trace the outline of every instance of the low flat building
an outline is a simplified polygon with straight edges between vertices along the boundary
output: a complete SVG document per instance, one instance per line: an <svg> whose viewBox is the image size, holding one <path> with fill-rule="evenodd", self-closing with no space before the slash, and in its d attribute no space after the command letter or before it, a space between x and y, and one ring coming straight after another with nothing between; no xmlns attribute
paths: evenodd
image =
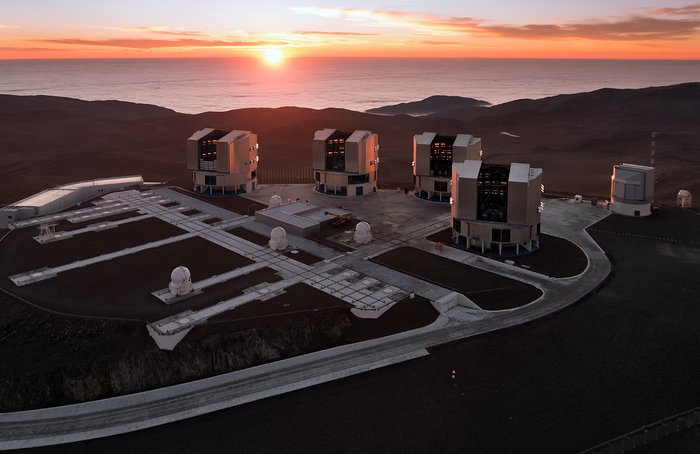
<svg viewBox="0 0 700 454"><path fill-rule="evenodd" d="M71 183L48 189L0 209L0 228L7 228L11 223L38 216L42 216L59 212L96 197L115 191L142 187L144 179L139 175L134 176L111 177Z"/></svg>
<svg viewBox="0 0 700 454"><path fill-rule="evenodd" d="M256 221L275 227L283 227L287 233L303 237L314 235L320 233L321 227L335 222L341 218L346 218L351 216L351 212L340 208L332 207L322 207L306 202L297 201L286 204L256 211L255 216Z"/></svg>
<svg viewBox="0 0 700 454"><path fill-rule="evenodd" d="M615 213L628 216L635 216L642 217L651 215L651 204L653 200L654 186L654 168L652 167L624 163L613 167L613 173L611 177L611 197L610 210Z"/></svg>
<svg viewBox="0 0 700 454"><path fill-rule="evenodd" d="M530 252L539 246L542 184L542 169L529 167L529 164L513 163L509 165L491 164L476 160L467 160L462 163L455 163L452 167L452 197L451 201L452 241L466 248L476 248L484 252L488 250L495 251L502 255L505 248L519 255L523 249Z"/></svg>
<svg viewBox="0 0 700 454"><path fill-rule="evenodd" d="M347 196L359 196L377 191L378 155L379 150L378 135L369 131L359 130L352 132L345 132L331 129L316 130L313 141L313 165L316 190L322 193Z"/></svg>
<svg viewBox="0 0 700 454"><path fill-rule="evenodd" d="M195 191L203 193L242 193L254 191L257 184L258 146L257 135L249 131L235 130L228 132L209 128L205 128L194 133L187 141L187 168L193 171L193 182Z"/></svg>
<svg viewBox="0 0 700 454"><path fill-rule="evenodd" d="M453 162L458 163L468 160L480 160L482 156L481 139L468 134L459 134L455 136L442 135L434 132L425 132L413 137L413 160L412 165L414 178L415 192L419 197L431 200L448 201L452 192L450 184Z"/></svg>

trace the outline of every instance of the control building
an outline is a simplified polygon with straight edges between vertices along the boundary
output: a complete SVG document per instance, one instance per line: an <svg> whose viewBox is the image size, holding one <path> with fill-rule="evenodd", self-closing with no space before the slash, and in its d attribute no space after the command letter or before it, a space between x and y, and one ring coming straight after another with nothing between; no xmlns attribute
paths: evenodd
<svg viewBox="0 0 700 454"><path fill-rule="evenodd" d="M12 223L39 216L43 216L59 212L80 204L93 198L101 196L111 192L129 189L137 189L143 187L144 181L141 175L103 178L66 184L47 189L22 200L6 206L0 209L0 228L8 228Z"/></svg>
<svg viewBox="0 0 700 454"><path fill-rule="evenodd" d="M419 197L431 200L448 201L451 194L450 180L452 176L452 168L453 162L460 163L466 160L481 160L482 155L481 144L481 139L467 134L459 134L455 136L447 136L432 132L426 132L413 136L413 160L412 164L414 178L415 192Z"/></svg>
<svg viewBox="0 0 700 454"><path fill-rule="evenodd" d="M624 163L613 167L613 173L611 179L611 187L610 210L615 213L630 216L649 216L651 213L651 204L653 199L654 185L654 168L645 166Z"/></svg>
<svg viewBox="0 0 700 454"><path fill-rule="evenodd" d="M488 164L478 160L467 160L462 163L455 163L452 167L452 197L451 201L452 237L454 242L468 248L474 247L484 252L488 250L497 251L501 256L505 248L509 248L517 254L522 253L521 248L530 251L539 246L540 226L540 216L543 206L541 201L542 187L542 169L529 167L529 164L515 163L508 165Z"/></svg>
<svg viewBox="0 0 700 454"><path fill-rule="evenodd" d="M316 190L322 193L349 196L359 196L372 192L376 192L378 167L379 160L378 155L379 148L378 135L369 131L359 130L352 132L344 132L333 129L323 129L315 132L313 143L313 165Z"/></svg>
<svg viewBox="0 0 700 454"><path fill-rule="evenodd" d="M255 191L257 182L258 148L257 135L247 131L236 130L229 132L207 128L195 132L187 141L187 168L193 171L194 190L200 192L242 193Z"/></svg>

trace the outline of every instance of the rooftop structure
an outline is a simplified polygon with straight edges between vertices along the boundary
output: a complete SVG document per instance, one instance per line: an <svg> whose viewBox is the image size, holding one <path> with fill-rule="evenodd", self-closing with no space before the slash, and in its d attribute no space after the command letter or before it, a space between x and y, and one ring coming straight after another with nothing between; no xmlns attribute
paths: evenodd
<svg viewBox="0 0 700 454"><path fill-rule="evenodd" d="M379 147L377 135L369 131L359 130L352 132L344 132L333 129L316 130L313 141L313 167L317 191L328 194L350 196L358 196L376 191L377 186L378 154Z"/></svg>
<svg viewBox="0 0 700 454"><path fill-rule="evenodd" d="M529 167L529 164L513 163L509 165L489 164L476 160L467 160L462 163L455 163L452 167L452 197L451 201L452 233L453 241L467 248L476 247L482 251L497 248L499 254L503 254L504 248L511 248L519 255L521 247L530 252L539 245L542 180L542 169Z"/></svg>
<svg viewBox="0 0 700 454"><path fill-rule="evenodd" d="M143 186L144 180L140 175L130 176L103 178L72 183L45 190L0 209L0 228L7 228L9 224L36 216L43 216L61 211L96 197L114 191Z"/></svg>
<svg viewBox="0 0 700 454"><path fill-rule="evenodd" d="M651 213L651 203L653 199L654 185L654 168L650 167L633 164L625 163L613 166L613 173L611 177L611 201L610 208L612 212L623 215L630 216L649 216Z"/></svg>
<svg viewBox="0 0 700 454"><path fill-rule="evenodd" d="M193 178L194 190L200 192L225 192L241 193L254 191L257 183L257 164L259 160L257 136L249 131L235 130L228 132L209 128L205 128L194 133L187 141L187 168L193 171Z"/></svg>
<svg viewBox="0 0 700 454"><path fill-rule="evenodd" d="M285 231L295 235L304 237L313 235L319 233L321 226L333 222L342 217L350 216L352 212L339 208L329 207L323 208L307 202L296 201L287 204L256 211L255 214L255 220L272 226L284 228Z"/></svg>
<svg viewBox="0 0 700 454"><path fill-rule="evenodd" d="M452 191L449 183L452 175L452 168L453 162L462 162L466 160L480 160L482 155L481 144L481 139L468 134L459 134L455 136L442 135L432 132L425 132L413 137L413 160L412 164L416 194L420 197L432 200L448 201Z"/></svg>

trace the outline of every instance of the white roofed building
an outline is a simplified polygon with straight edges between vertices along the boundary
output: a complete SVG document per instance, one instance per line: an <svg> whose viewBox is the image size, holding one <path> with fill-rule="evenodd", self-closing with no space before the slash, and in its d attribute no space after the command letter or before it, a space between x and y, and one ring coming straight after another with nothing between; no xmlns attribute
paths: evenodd
<svg viewBox="0 0 700 454"><path fill-rule="evenodd" d="M372 192L376 192L379 157L378 135L369 131L359 130L352 132L344 132L333 129L316 130L312 146L314 175L317 191L328 194L350 196L359 196Z"/></svg>
<svg viewBox="0 0 700 454"><path fill-rule="evenodd" d="M0 228L6 228L10 224L24 219L56 213L96 197L115 191L141 187L145 182L140 175L129 176L102 178L92 180L70 183L45 190L0 209Z"/></svg>
<svg viewBox="0 0 700 454"><path fill-rule="evenodd" d="M483 163L477 160L468 160L452 165L452 196L451 200L452 240L466 248L476 248L484 253L487 249L502 254L506 248L519 255L523 250L530 251L539 246L542 181L542 169L529 167L529 164L515 163L508 165Z"/></svg>
<svg viewBox="0 0 700 454"><path fill-rule="evenodd" d="M649 216L651 213L651 204L653 200L654 188L654 168L640 165L623 163L613 167L613 173L611 177L611 189L610 210L615 213L628 216Z"/></svg>
<svg viewBox="0 0 700 454"><path fill-rule="evenodd" d="M194 133L187 141L187 168L193 171L193 178L194 190L203 193L241 193L254 191L257 183L258 146L257 135L249 131L235 130L228 132L209 128L205 128Z"/></svg>
<svg viewBox="0 0 700 454"><path fill-rule="evenodd" d="M481 160L482 155L481 144L481 139L468 134L459 134L455 136L442 135L432 132L425 132L413 136L413 160L412 164L414 179L415 192L419 197L431 200L448 201L451 194L450 180L452 175L452 164L462 162L466 160Z"/></svg>

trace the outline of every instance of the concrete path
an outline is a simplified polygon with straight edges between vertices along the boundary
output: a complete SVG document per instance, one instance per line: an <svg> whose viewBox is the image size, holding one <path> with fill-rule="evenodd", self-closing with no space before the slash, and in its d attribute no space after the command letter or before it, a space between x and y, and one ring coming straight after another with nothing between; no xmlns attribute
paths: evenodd
<svg viewBox="0 0 700 454"><path fill-rule="evenodd" d="M426 348L520 324L551 314L579 301L603 282L610 272L610 263L603 252L582 228L608 215L604 210L560 201L548 201L546 210L551 210L543 222L545 232L564 237L577 244L585 252L589 262L586 271L577 277L562 279L549 278L530 271L444 247L441 254L478 267L546 287L545 294L535 302L519 308L489 313L481 318L476 310L453 309L430 326L382 338L334 348L197 381L150 391L75 405L20 412L0 414L0 450L63 443L117 434L172 422L350 375L424 355ZM428 243L416 234L409 243L418 247L428 247ZM347 266L360 266L362 253L354 260L344 261Z"/></svg>

